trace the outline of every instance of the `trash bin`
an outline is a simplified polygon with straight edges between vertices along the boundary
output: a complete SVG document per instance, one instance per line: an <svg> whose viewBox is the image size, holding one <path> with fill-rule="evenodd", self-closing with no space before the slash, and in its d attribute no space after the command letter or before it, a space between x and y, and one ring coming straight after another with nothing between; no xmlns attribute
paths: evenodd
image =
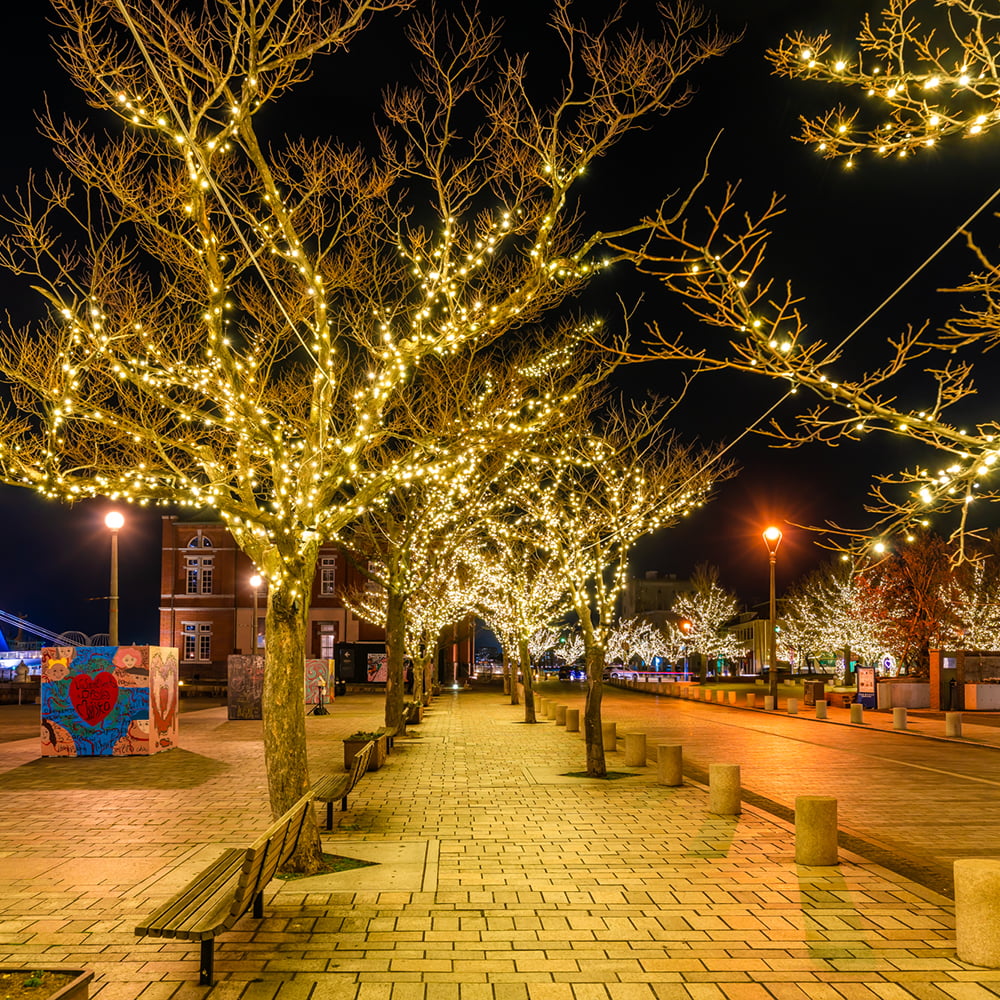
<svg viewBox="0 0 1000 1000"><path fill-rule="evenodd" d="M806 706L815 706L817 701L825 699L825 686L823 681L804 681L803 704Z"/></svg>

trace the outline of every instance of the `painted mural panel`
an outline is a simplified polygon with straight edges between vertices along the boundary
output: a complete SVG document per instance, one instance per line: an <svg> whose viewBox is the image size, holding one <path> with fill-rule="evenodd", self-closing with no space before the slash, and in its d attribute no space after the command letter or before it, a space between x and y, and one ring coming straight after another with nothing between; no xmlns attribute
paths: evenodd
<svg viewBox="0 0 1000 1000"><path fill-rule="evenodd" d="M228 660L228 720L261 720L265 656L239 655L229 655Z"/></svg>
<svg viewBox="0 0 1000 1000"><path fill-rule="evenodd" d="M107 756L148 755L177 745L177 652L175 648L127 646L76 647L47 647L42 649L41 704L41 751L43 756Z"/></svg>
<svg viewBox="0 0 1000 1000"><path fill-rule="evenodd" d="M322 681L323 701L327 702L333 700L334 694L332 680L334 673L334 664L332 660L326 659L306 659L305 664L305 698L306 704L314 705L319 704L320 681Z"/></svg>
<svg viewBox="0 0 1000 1000"><path fill-rule="evenodd" d="M383 652L367 652L367 681L370 683L386 683L388 678L388 661L387 654Z"/></svg>

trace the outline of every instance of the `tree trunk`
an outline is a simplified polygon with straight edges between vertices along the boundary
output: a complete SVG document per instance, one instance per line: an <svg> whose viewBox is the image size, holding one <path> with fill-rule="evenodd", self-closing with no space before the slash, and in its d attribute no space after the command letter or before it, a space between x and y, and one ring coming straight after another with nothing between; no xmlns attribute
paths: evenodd
<svg viewBox="0 0 1000 1000"><path fill-rule="evenodd" d="M517 706L520 702L520 697L518 688L517 671L514 667L505 646L503 654L505 666L509 680L509 685L510 703Z"/></svg>
<svg viewBox="0 0 1000 1000"><path fill-rule="evenodd" d="M586 766L588 777L605 777L607 772L604 752L601 709L603 692L604 648L593 641L592 635L588 635L589 630L584 629L585 657L587 676L587 694L584 717L584 734L586 749Z"/></svg>
<svg viewBox="0 0 1000 1000"><path fill-rule="evenodd" d="M266 649L263 694L263 720L264 754L272 816L278 817L290 808L310 787L306 748L304 675L306 629L308 616L307 598L312 582L311 573L307 583L286 577L285 583L269 587L266 627ZM315 809L309 809L297 851L287 866L288 870L307 873L317 871L321 861L321 839Z"/></svg>
<svg viewBox="0 0 1000 1000"><path fill-rule="evenodd" d="M395 732L402 728L404 695L405 621L405 599L391 589L387 589L386 631L387 677L385 696L385 725Z"/></svg>
<svg viewBox="0 0 1000 1000"><path fill-rule="evenodd" d="M523 678L524 688L524 722L529 723L537 722L535 711L532 672L527 637L521 637L518 641L518 650L520 667Z"/></svg>

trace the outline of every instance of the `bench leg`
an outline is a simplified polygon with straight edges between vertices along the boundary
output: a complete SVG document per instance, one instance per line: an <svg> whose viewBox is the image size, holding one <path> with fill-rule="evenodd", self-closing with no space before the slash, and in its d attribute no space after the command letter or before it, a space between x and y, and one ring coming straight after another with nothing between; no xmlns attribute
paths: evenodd
<svg viewBox="0 0 1000 1000"><path fill-rule="evenodd" d="M326 826L328 830L333 830L333 800L331 799L326 804Z"/></svg>
<svg viewBox="0 0 1000 1000"><path fill-rule="evenodd" d="M257 919L263 919L264 915L263 895L263 891L256 893L253 900L253 917Z"/></svg>
<svg viewBox="0 0 1000 1000"><path fill-rule="evenodd" d="M214 986L214 938L207 938L200 941L200 974L199 981L200 985Z"/></svg>
<svg viewBox="0 0 1000 1000"><path fill-rule="evenodd" d="M348 799L346 795L342 798L342 811L347 811L348 807Z"/></svg>

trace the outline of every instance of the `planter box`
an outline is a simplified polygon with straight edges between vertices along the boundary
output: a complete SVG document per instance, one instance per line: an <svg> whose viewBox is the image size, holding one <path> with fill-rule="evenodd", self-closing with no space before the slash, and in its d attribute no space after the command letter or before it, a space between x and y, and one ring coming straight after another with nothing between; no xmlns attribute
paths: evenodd
<svg viewBox="0 0 1000 1000"><path fill-rule="evenodd" d="M89 985L95 973L81 970L55 969L42 971L55 972L72 977L53 992L43 988L34 988L33 994L39 1000L86 1000L89 996ZM41 970L35 969L16 969L0 968L0 976L12 976L16 982L20 982ZM7 980L0 980L0 995L6 995Z"/></svg>
<svg viewBox="0 0 1000 1000"><path fill-rule="evenodd" d="M965 683L964 688L964 706L966 710L995 711L1000 711L1000 684L977 684Z"/></svg>
<svg viewBox="0 0 1000 1000"><path fill-rule="evenodd" d="M877 685L877 707L884 710L899 707L917 709L930 707L930 684L926 681L910 681L890 680L888 681L879 681Z"/></svg>
<svg viewBox="0 0 1000 1000"><path fill-rule="evenodd" d="M377 737L374 741L375 746L369 762L368 771L376 771L384 764L388 754L388 740L386 735ZM350 770L354 756L370 741L352 740L344 740L344 764L346 770Z"/></svg>

